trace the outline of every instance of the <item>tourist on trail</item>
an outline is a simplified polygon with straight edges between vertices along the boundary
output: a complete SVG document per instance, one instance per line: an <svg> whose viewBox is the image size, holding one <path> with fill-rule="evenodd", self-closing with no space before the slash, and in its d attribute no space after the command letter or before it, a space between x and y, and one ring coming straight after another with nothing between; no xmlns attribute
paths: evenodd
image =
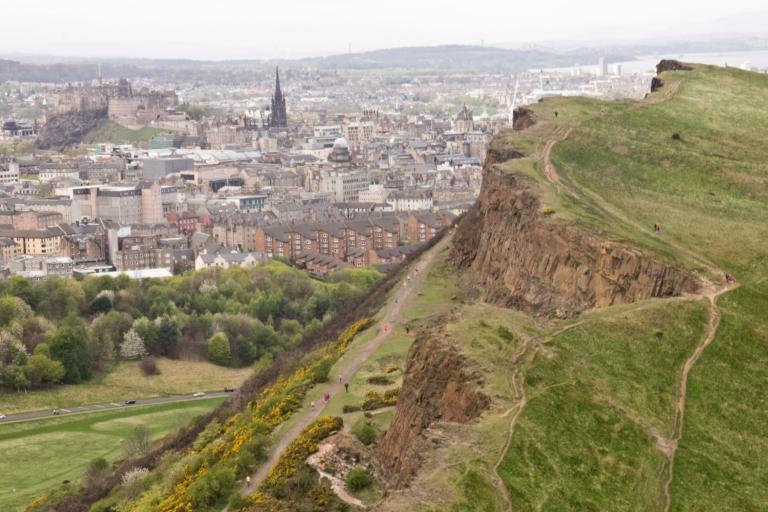
<svg viewBox="0 0 768 512"><path fill-rule="evenodd" d="M310 405L311 409L314 409L315 407L315 402L313 401L312 400Z"/></svg>

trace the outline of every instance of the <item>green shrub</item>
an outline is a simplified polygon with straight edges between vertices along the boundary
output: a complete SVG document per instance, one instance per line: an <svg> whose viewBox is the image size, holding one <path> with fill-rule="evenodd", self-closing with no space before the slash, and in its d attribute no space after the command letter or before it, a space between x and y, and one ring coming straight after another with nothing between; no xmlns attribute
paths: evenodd
<svg viewBox="0 0 768 512"><path fill-rule="evenodd" d="M351 430L352 434L362 443L367 446L373 443L378 436L378 429L367 420L362 419L354 424Z"/></svg>
<svg viewBox="0 0 768 512"><path fill-rule="evenodd" d="M367 378L367 383L375 385L390 385L393 381L388 377L384 375L375 375Z"/></svg>
<svg viewBox="0 0 768 512"><path fill-rule="evenodd" d="M356 412L361 410L361 408L359 405L355 405L347 404L349 405L344 405L342 408L342 412L345 413L349 413Z"/></svg>
<svg viewBox="0 0 768 512"><path fill-rule="evenodd" d="M349 490L353 492L361 490L367 487L371 484L371 478L367 471L362 466L355 466L349 472L346 479L346 483Z"/></svg>
<svg viewBox="0 0 768 512"><path fill-rule="evenodd" d="M317 383L324 383L328 381L329 377L330 371L334 363L333 359L327 356L326 356L314 365L313 370L313 380Z"/></svg>
<svg viewBox="0 0 768 512"><path fill-rule="evenodd" d="M364 411L368 411L394 405L397 403L399 388L394 388L385 391L383 394L375 391L368 391L366 395L366 399L361 407Z"/></svg>
<svg viewBox="0 0 768 512"><path fill-rule="evenodd" d="M501 339L505 341L510 342L514 341L514 336L512 332L507 328L504 326L499 326L497 329L496 333Z"/></svg>

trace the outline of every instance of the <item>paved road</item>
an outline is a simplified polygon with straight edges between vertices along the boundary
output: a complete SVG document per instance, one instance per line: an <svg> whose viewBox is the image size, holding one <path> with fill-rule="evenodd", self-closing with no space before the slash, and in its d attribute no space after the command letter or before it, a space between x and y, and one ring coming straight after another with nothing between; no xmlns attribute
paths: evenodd
<svg viewBox="0 0 768 512"><path fill-rule="evenodd" d="M88 413L128 408L159 404L181 402L223 397L229 396L231 394L220 391L209 391L202 397L193 397L191 393L183 395L174 395L137 399L135 404L127 405L122 401L98 403L68 408L59 408L60 416L68 416L76 414ZM0 420L0 425L19 422L36 420L40 419L53 417L53 409L45 409L36 411L13 414L9 414L6 419Z"/></svg>

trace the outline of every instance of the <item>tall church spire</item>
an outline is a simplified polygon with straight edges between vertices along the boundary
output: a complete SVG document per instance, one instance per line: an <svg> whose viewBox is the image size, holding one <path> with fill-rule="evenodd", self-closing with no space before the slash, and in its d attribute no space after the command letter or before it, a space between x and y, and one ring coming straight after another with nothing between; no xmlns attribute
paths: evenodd
<svg viewBox="0 0 768 512"><path fill-rule="evenodd" d="M276 67L275 89L271 104L271 108L270 127L275 128L283 128L287 127L287 114L285 98L283 95L280 84L279 69L280 68Z"/></svg>

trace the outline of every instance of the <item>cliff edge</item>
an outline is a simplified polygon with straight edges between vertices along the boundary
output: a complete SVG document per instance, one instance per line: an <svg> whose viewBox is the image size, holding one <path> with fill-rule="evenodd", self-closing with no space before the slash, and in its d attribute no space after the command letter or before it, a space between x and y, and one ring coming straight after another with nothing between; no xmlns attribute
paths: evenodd
<svg viewBox="0 0 768 512"><path fill-rule="evenodd" d="M464 278L473 285L479 285L483 300L493 304L518 309L533 315L566 318L590 309L628 303L655 297L670 297L696 291L699 286L697 278L687 270L659 260L625 244L606 240L575 223L553 218L542 211L539 199L526 178L499 170L495 164L514 158L517 151L491 151L485 165L485 174L479 199L460 224L454 239L453 262L467 271Z"/></svg>

